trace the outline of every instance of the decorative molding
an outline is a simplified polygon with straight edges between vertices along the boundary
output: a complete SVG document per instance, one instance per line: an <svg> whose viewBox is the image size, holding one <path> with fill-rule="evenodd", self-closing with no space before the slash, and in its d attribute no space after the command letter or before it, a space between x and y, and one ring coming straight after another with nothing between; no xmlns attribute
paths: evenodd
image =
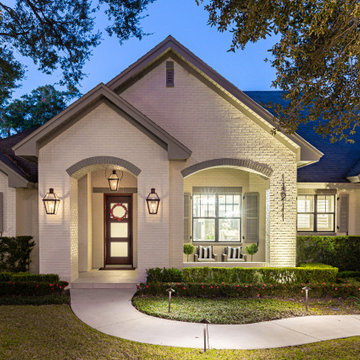
<svg viewBox="0 0 360 360"><path fill-rule="evenodd" d="M222 159L214 159L201 162L184 169L181 172L184 178L198 171L213 167L224 166L241 167L250 169L255 171L269 178L272 175L273 171L271 167L265 164L260 163L252 160L245 159L220 158Z"/></svg>
<svg viewBox="0 0 360 360"><path fill-rule="evenodd" d="M133 187L125 188L126 187L120 188L116 191L110 191L109 188L105 188L95 187L93 189L93 193L103 193L120 194L124 194L137 193L137 188L131 188Z"/></svg>
<svg viewBox="0 0 360 360"><path fill-rule="evenodd" d="M141 173L141 169L140 169L129 161L115 157L109 156L99 156L95 157L91 157L80 161L68 168L66 171L71 177L77 172L83 168L93 165L104 165L102 164L116 165L120 166L126 169L136 176L137 176Z"/></svg>

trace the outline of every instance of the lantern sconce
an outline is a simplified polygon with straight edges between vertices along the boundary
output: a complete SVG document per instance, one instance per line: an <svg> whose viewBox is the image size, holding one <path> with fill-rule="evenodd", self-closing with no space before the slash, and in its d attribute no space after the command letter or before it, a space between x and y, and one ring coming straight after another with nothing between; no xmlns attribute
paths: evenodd
<svg viewBox="0 0 360 360"><path fill-rule="evenodd" d="M52 188L50 188L48 193L44 196L43 201L46 213L46 214L51 215L55 215L57 212L60 202L60 200L54 191L54 189Z"/></svg>
<svg viewBox="0 0 360 360"><path fill-rule="evenodd" d="M107 179L109 186L110 191L118 191L119 187L119 184L123 177L123 171L120 171L121 175L120 174L120 179L119 177L116 170L112 170L112 174L108 177L106 177L106 169L105 172L105 176Z"/></svg>
<svg viewBox="0 0 360 360"><path fill-rule="evenodd" d="M155 191L155 188L151 188L151 191L147 197L146 200L149 214L154 215L158 213L160 199L158 195Z"/></svg>

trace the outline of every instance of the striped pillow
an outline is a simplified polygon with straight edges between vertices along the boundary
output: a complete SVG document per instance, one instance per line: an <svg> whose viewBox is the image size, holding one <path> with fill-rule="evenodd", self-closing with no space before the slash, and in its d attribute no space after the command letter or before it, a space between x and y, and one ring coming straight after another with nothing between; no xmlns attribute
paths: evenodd
<svg viewBox="0 0 360 360"><path fill-rule="evenodd" d="M203 247L205 246L199 246L199 258L206 259L211 259L212 257L212 255L211 246Z"/></svg>
<svg viewBox="0 0 360 360"><path fill-rule="evenodd" d="M238 259L242 258L241 249L241 247L231 247L229 246L227 250L228 252L228 257L231 259Z"/></svg>

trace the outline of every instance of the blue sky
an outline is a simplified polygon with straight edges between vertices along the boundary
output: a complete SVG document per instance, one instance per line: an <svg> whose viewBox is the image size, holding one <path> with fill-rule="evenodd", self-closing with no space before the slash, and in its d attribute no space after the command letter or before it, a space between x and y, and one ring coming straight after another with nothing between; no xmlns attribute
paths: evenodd
<svg viewBox="0 0 360 360"><path fill-rule="evenodd" d="M149 6L146 12L149 15L140 22L144 31L151 34L141 40L131 39L120 45L118 40L114 37L110 38L103 31L103 40L100 46L94 49L93 55L87 63L84 69L88 76L80 83L80 92L85 93L102 81L106 83L169 35L174 37L222 75L242 90L275 90L271 87L271 83L275 78L275 72L269 63L265 63L264 59L269 56L268 49L274 44L274 39L262 40L254 44L249 44L244 51L238 51L234 53L227 52L231 42L231 33L221 33L207 25L207 13L202 6L197 6L194 0L157 0ZM28 59L23 59L28 71L21 87L14 92L13 98L18 97L41 85L52 84L60 80L60 73L56 72L51 75L46 75L37 70L36 66ZM104 16L98 16L97 21L99 27L103 27L106 22Z"/></svg>

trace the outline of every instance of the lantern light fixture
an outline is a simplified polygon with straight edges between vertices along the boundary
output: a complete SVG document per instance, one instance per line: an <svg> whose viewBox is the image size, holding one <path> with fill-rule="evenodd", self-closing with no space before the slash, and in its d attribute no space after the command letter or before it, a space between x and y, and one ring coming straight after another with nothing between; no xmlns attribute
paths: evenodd
<svg viewBox="0 0 360 360"><path fill-rule="evenodd" d="M155 191L155 188L151 188L151 191L147 197L146 200L149 214L154 215L158 213L160 199L158 195Z"/></svg>
<svg viewBox="0 0 360 360"><path fill-rule="evenodd" d="M60 200L54 191L54 189L52 188L50 188L48 193L44 196L43 201L46 213L46 214L51 215L55 215L57 212L60 202Z"/></svg>
<svg viewBox="0 0 360 360"><path fill-rule="evenodd" d="M118 189L120 180L116 172L116 170L113 170L112 173L108 179L109 187L110 191L117 191Z"/></svg>

